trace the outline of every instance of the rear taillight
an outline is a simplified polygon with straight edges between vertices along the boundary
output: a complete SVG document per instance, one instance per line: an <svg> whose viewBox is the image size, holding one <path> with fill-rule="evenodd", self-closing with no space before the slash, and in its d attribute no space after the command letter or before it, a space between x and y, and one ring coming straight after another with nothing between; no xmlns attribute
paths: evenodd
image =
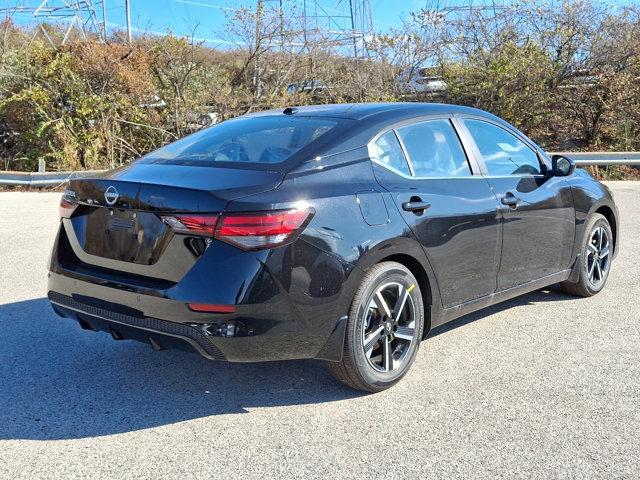
<svg viewBox="0 0 640 480"><path fill-rule="evenodd" d="M192 214L177 214L179 215L167 216L161 216L162 220L171 227L175 231L179 233L185 233L194 235L213 236L218 218L218 214L208 214L204 215Z"/></svg>
<svg viewBox="0 0 640 480"><path fill-rule="evenodd" d="M75 192L66 189L61 198L59 208L59 214L61 218L69 218L77 207L78 205Z"/></svg>
<svg viewBox="0 0 640 480"><path fill-rule="evenodd" d="M197 235L209 236L233 245L243 250L255 250L274 247L287 243L295 239L312 217L313 211L307 207L286 210L259 212L249 212L225 213L220 215L208 214L179 214L168 216L162 216L162 220L176 232Z"/></svg>
<svg viewBox="0 0 640 480"><path fill-rule="evenodd" d="M221 216L217 225L215 237L220 240L238 247L243 250L255 250L274 247L288 243L294 240L311 219L313 212L309 207L287 210L263 212L239 213L226 213Z"/></svg>

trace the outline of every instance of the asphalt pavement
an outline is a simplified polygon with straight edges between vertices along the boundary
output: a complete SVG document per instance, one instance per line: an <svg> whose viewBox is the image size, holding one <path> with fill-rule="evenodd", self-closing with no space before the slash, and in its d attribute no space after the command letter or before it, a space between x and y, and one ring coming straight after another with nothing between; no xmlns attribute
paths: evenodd
<svg viewBox="0 0 640 480"><path fill-rule="evenodd" d="M55 317L46 299L46 265L58 222L58 193L0 192L0 478L206 478L210 479L337 478L377 479L436 478L640 478L640 182L611 182L621 215L621 248L604 292L590 299L578 299L550 291L536 292L473 314L438 329L423 344L409 375L394 388L376 395L361 394L335 383L320 361L306 361L247 364L212 363L192 354L175 351L154 352L150 346L127 341L115 342L106 334L81 331L74 322Z"/></svg>

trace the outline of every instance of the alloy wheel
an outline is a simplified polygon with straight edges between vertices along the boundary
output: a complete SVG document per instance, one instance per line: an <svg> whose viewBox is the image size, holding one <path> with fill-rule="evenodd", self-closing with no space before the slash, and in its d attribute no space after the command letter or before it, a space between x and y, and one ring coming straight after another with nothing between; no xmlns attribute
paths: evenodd
<svg viewBox="0 0 640 480"><path fill-rule="evenodd" d="M362 323L362 342L365 356L370 365L379 372L389 372L397 369L402 365L411 349L411 345L416 339L416 312L414 303L410 294L415 285L407 287L397 282L391 282L378 287L369 301L368 307L364 313L365 317Z"/></svg>
<svg viewBox="0 0 640 480"><path fill-rule="evenodd" d="M586 260L589 283L594 287L599 287L605 280L607 276L610 262L610 245L608 233L602 226L598 226L593 231L590 236L587 246L587 251Z"/></svg>

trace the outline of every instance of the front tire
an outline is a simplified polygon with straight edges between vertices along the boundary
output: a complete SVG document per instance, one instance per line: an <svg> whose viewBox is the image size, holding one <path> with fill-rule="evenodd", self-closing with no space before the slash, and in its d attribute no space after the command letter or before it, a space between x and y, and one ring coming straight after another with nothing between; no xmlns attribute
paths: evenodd
<svg viewBox="0 0 640 480"><path fill-rule="evenodd" d="M348 316L342 362L329 362L329 370L336 379L352 388L368 392L378 392L393 386L405 375L414 361L422 337L424 325L424 307L419 285L412 273L404 266L395 262L383 262L372 267L366 274L354 297Z"/></svg>
<svg viewBox="0 0 640 480"><path fill-rule="evenodd" d="M600 292L604 287L608 278L613 254L613 234L608 220L602 215L596 213L591 217L586 225L582 248L582 254L580 258L580 274L577 282L563 282L559 285L565 293L582 297L590 297Z"/></svg>

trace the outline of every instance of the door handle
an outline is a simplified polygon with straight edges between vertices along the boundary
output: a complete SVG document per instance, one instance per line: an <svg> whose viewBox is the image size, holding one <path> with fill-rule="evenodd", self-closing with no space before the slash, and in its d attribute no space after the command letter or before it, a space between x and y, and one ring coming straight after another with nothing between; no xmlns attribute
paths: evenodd
<svg viewBox="0 0 640 480"><path fill-rule="evenodd" d="M431 204L421 201L409 201L411 202L406 202L402 203L402 209L406 211L414 212L418 212L423 211L429 208L430 208Z"/></svg>
<svg viewBox="0 0 640 480"><path fill-rule="evenodd" d="M505 196L501 198L501 203L508 206L512 207L516 207L520 203L521 199L517 197L512 193L508 192Z"/></svg>

